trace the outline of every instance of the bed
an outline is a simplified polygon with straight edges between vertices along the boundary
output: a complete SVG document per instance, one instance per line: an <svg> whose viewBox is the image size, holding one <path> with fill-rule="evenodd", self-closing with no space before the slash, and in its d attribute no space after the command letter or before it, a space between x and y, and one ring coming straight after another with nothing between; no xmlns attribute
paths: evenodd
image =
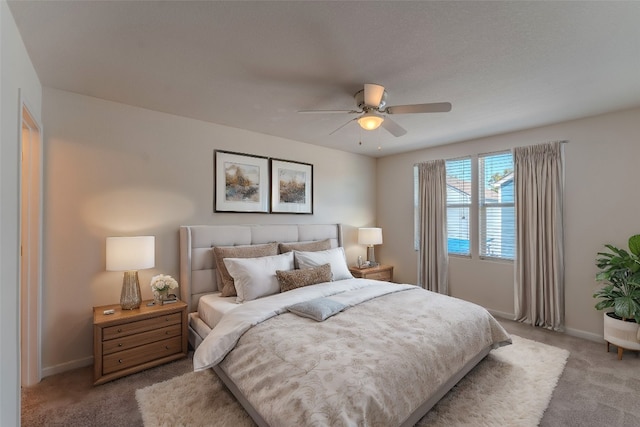
<svg viewBox="0 0 640 427"><path fill-rule="evenodd" d="M372 426L413 426L465 375L493 349L511 342L508 334L486 310L472 303L433 293L412 285L351 278L344 258L342 228L339 224L180 226L180 294L189 311L189 342L194 347L194 370L213 369L259 426L345 425ZM226 266L234 279L237 295L228 297L227 280L222 277ZM235 256L240 251L272 251L275 244L277 255Z"/></svg>

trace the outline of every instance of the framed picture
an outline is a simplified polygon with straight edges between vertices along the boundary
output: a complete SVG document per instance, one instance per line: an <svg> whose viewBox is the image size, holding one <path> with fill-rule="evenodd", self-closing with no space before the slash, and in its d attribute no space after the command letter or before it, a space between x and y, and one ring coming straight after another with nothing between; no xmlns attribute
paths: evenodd
<svg viewBox="0 0 640 427"><path fill-rule="evenodd" d="M268 158L259 156L215 150L214 155L214 177L214 212L269 212L269 163Z"/></svg>
<svg viewBox="0 0 640 427"><path fill-rule="evenodd" d="M313 214L313 165L304 163L275 159L271 159L271 213L278 213Z"/></svg>

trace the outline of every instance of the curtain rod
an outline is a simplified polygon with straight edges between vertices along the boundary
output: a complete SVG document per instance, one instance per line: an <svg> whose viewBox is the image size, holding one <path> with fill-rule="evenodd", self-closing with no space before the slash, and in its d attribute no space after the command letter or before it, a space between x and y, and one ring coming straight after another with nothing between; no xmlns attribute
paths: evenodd
<svg viewBox="0 0 640 427"><path fill-rule="evenodd" d="M439 160L445 160L445 161L462 159L471 157L472 156L488 155L507 151L510 151L516 148L521 148L519 147L513 147L504 150L482 153L476 153L468 155L445 159L435 159L427 160L419 162L413 164L414 167L422 163L425 163L430 161ZM562 140L558 141L549 141L552 142L558 142L562 144L567 144L571 141L567 140ZM536 145L538 144L533 144Z"/></svg>

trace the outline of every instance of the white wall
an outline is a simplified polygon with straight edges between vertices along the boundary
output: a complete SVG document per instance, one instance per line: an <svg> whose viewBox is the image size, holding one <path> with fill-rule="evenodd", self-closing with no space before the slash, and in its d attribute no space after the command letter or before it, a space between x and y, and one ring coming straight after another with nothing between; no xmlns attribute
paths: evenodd
<svg viewBox="0 0 640 427"><path fill-rule="evenodd" d="M345 225L345 244L350 262L366 251L357 243L355 227L374 224L376 159L115 103L52 89L45 88L43 98L43 116L45 143L44 225L45 235L43 283L43 360L44 376L92 362L92 306L119 303L122 273L105 271L105 240L107 236L148 234L156 236L156 268L139 272L143 298L150 298L149 277L160 272L179 278L178 227L184 224L290 223L341 223ZM220 149L314 164L314 215L213 213L213 149Z"/></svg>
<svg viewBox="0 0 640 427"><path fill-rule="evenodd" d="M566 326L569 333L593 339L602 338L602 314L594 309L593 291L598 287L594 280L597 270L594 263L597 252L603 249L605 242L626 247L628 236L640 232L640 199L637 195L637 173L640 156L640 108L538 128L386 157L378 160L378 183L377 224L383 228L385 237L384 245L379 248L380 258L395 265L394 279L414 284L417 279L417 254L413 249L413 163L441 158L446 159L472 154L491 152L557 140L570 140L565 146L565 272ZM497 313L514 316L513 264L450 257L449 280L452 295L478 303Z"/></svg>
<svg viewBox="0 0 640 427"><path fill-rule="evenodd" d="M29 58L6 1L2 0L0 6L0 174L0 277L2 297L0 301L0 340L2 348L0 352L0 426L19 426L20 417L19 304L19 261L18 257L19 243L19 168L20 90L29 102L34 114L40 115L42 89L37 75Z"/></svg>

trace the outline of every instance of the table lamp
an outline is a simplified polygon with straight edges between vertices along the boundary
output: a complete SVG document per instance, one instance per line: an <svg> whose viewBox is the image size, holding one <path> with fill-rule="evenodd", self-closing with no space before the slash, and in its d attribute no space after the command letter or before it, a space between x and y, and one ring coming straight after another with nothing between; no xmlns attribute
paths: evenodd
<svg viewBox="0 0 640 427"><path fill-rule="evenodd" d="M107 237L106 242L106 271L123 271L124 274L120 302L122 310L129 310L138 308L141 303L141 295L138 277L138 270L144 269L153 268L155 264L155 236L138 236L134 237Z"/></svg>
<svg viewBox="0 0 640 427"><path fill-rule="evenodd" d="M358 228L358 243L361 244L367 245L367 260L370 266L375 266L380 265L375 261L374 245L383 243L382 232L382 228Z"/></svg>

